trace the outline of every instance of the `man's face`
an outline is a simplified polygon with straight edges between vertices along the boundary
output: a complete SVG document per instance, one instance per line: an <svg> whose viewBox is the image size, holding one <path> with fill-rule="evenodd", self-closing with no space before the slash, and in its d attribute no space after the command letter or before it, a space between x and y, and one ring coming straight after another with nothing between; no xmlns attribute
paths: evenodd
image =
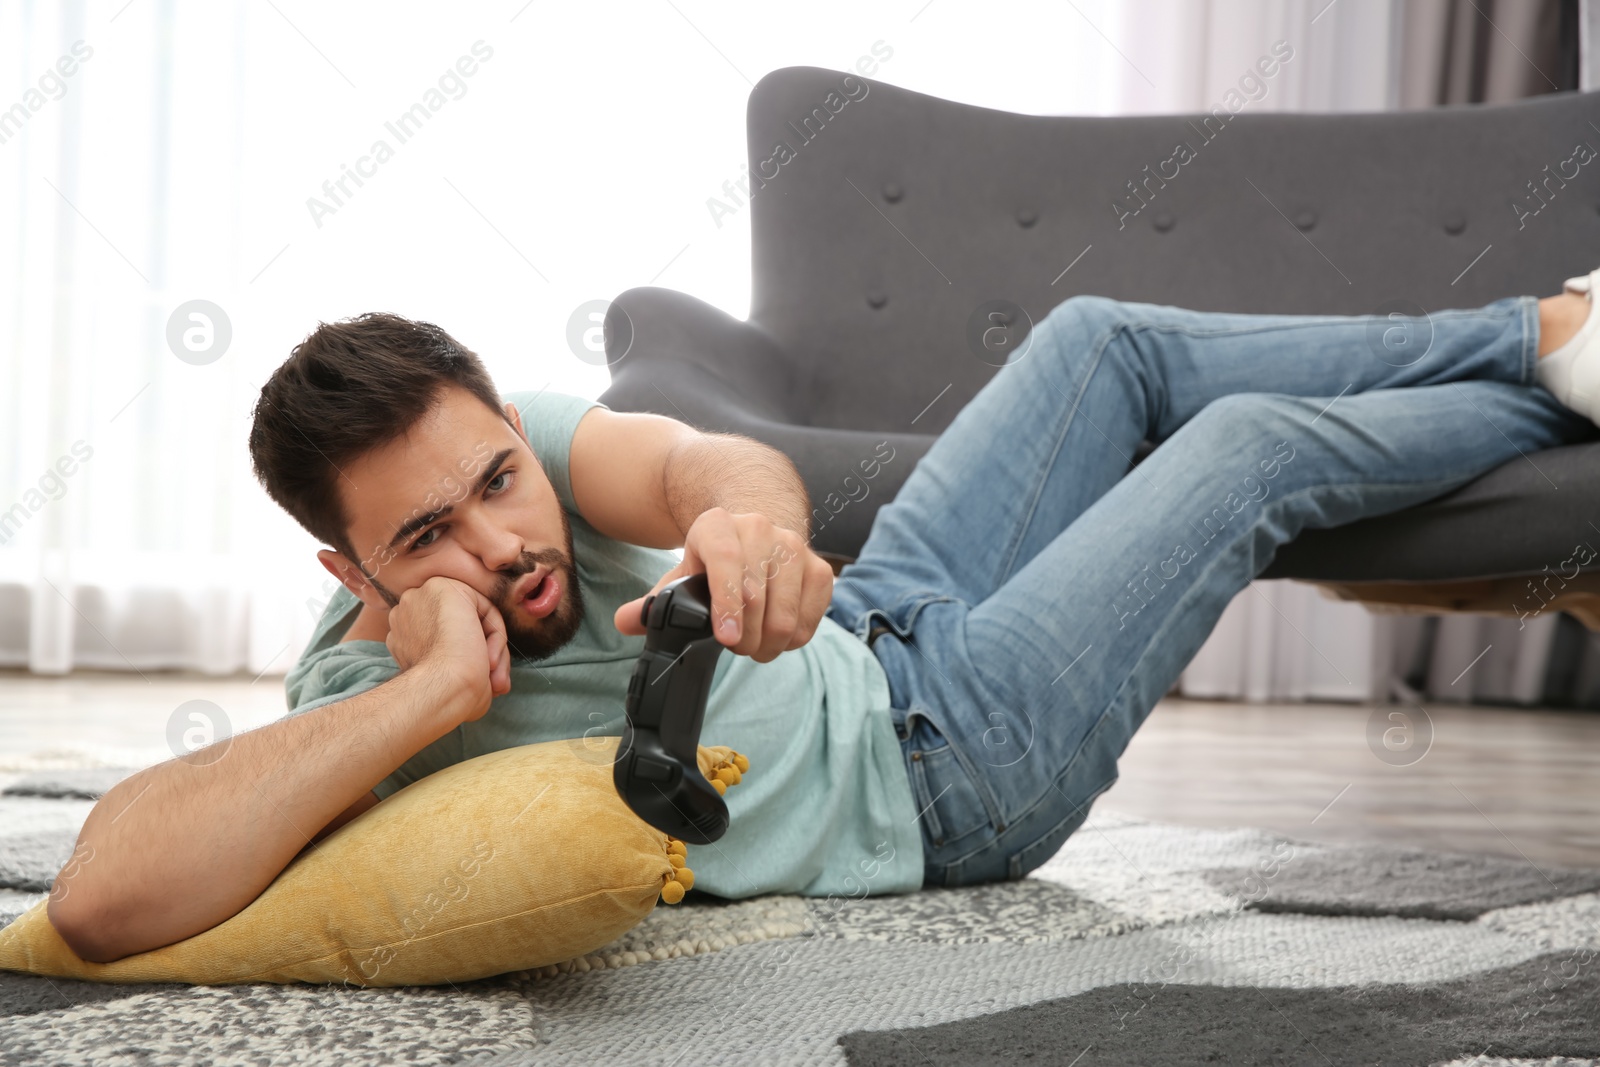
<svg viewBox="0 0 1600 1067"><path fill-rule="evenodd" d="M569 518L522 433L520 417L513 405L507 405L509 424L463 388L446 385L430 410L405 436L344 466L338 485L350 520L349 538L367 577L357 595L376 607L393 607L404 592L439 574L470 586L501 609L512 657L545 659L573 639L585 613L575 568ZM534 574L553 574L526 597ZM550 604L551 580L560 586Z"/></svg>

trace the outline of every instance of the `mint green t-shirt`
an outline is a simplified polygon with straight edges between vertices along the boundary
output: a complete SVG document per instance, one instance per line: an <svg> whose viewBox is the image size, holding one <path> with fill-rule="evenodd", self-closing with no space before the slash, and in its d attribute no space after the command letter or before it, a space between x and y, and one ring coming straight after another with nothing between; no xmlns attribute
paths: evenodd
<svg viewBox="0 0 1600 1067"><path fill-rule="evenodd" d="M709 845L691 847L697 889L734 900L764 893L855 896L908 892L923 885L923 859L918 815L893 722L886 676L870 647L826 615L810 641L764 664L726 650L718 658L702 727L702 744L728 746L750 758L750 771L725 794L732 822L725 836ZM586 616L572 641L544 661L512 661L510 692L494 698L482 719L465 722L422 749L374 788L380 799L451 764L501 749L544 741L621 734L628 680L645 643L643 635L623 635L613 624L618 606L643 596L679 561L678 553L620 542L597 533L578 513L567 468L570 443L581 416L601 402L548 391L507 393L502 399L517 405L529 444L570 518L576 574L583 591ZM340 701L385 682L400 672L383 641L338 642L358 614L362 602L341 585L323 612L312 639L285 679L290 715Z"/></svg>

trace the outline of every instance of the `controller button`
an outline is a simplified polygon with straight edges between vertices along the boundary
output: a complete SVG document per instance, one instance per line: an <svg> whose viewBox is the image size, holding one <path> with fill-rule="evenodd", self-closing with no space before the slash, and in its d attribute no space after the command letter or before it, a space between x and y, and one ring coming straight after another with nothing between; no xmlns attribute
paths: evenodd
<svg viewBox="0 0 1600 1067"><path fill-rule="evenodd" d="M699 630L705 627L707 622L707 615L696 607L680 602L676 602L672 605L669 617L669 621L671 626L688 630Z"/></svg>
<svg viewBox="0 0 1600 1067"><path fill-rule="evenodd" d="M675 769L673 765L645 756L636 756L634 764L634 772L638 778L650 781L668 782L673 779Z"/></svg>

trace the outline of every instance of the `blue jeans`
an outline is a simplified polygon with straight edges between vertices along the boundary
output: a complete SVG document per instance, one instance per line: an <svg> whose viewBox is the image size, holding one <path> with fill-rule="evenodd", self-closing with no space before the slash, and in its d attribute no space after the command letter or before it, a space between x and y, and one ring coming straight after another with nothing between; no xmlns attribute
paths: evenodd
<svg viewBox="0 0 1600 1067"><path fill-rule="evenodd" d="M828 615L871 645L886 673L925 844L925 884L950 886L1021 877L1048 859L1084 820L1093 800L1117 780L1117 762L1135 731L1199 649L1229 602L1303 529L1341 525L1436 498L1511 459L1593 436L1596 426L1566 408L1534 381L1539 322L1536 297L1523 296L1417 318L1225 314L1077 295L1056 306L1033 330L1025 351L999 370L932 445L893 500L880 509L859 556L838 574ZM1130 470L1131 456L1144 438L1160 446Z"/></svg>

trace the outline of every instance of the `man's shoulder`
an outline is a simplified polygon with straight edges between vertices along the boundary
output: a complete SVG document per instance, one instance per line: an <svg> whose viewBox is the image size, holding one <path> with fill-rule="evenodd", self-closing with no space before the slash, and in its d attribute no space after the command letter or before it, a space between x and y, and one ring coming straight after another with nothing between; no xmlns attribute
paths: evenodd
<svg viewBox="0 0 1600 1067"><path fill-rule="evenodd" d="M503 391L499 393L502 402L515 405L525 420L530 412L547 412L579 409L586 410L592 406L608 407L602 401L581 396L573 392L550 388L545 388Z"/></svg>
<svg viewBox="0 0 1600 1067"><path fill-rule="evenodd" d="M342 621L352 614L361 601L340 584L324 606L311 640L285 676L285 696L288 707L293 711L333 693L350 694L351 687L370 688L398 672L398 666L388 654L383 637L365 641L348 633L336 637Z"/></svg>
<svg viewBox="0 0 1600 1067"><path fill-rule="evenodd" d="M596 407L607 407L600 401L551 390L547 387L536 391L515 391L501 394L506 402L514 405L518 411L525 440L544 470L560 503L571 514L580 515L572 489L569 469L572 444L578 424L589 411Z"/></svg>
<svg viewBox="0 0 1600 1067"><path fill-rule="evenodd" d="M398 674L399 666L382 643L352 641L348 643L339 643L307 653L291 669L285 678L285 699L291 713L297 713L336 699L343 699L375 687Z"/></svg>

